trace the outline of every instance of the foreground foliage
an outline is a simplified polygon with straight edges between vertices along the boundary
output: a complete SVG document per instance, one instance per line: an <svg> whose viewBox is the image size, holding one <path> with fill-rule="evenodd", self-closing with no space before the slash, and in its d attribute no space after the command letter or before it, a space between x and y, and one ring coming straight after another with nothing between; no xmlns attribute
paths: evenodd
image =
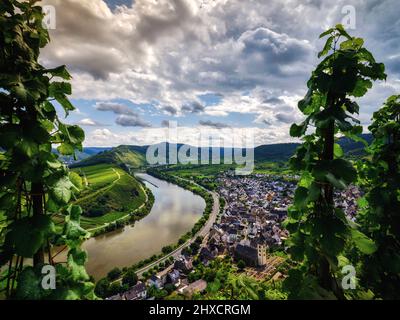
<svg viewBox="0 0 400 320"><path fill-rule="evenodd" d="M360 216L360 220L366 233L374 239L377 245L377 250L373 255L365 257L363 264L362 283L367 287L371 287L378 296L385 299L400 299L400 275L400 94L389 98L381 109L373 114L373 122L369 129L372 133L374 138L373 142L369 149L370 160L363 164L362 170L364 174L363 185L368 190Z"/></svg>
<svg viewBox="0 0 400 320"><path fill-rule="evenodd" d="M376 249L375 244L358 230L357 226L347 218L342 210L334 206L334 191L346 188L357 180L357 172L351 162L343 158L343 150L335 141L339 133L357 141L363 130L355 116L359 113L359 106L352 98L363 97L372 86L372 81L385 79L384 65L376 62L372 54L363 46L364 40L352 37L339 25L321 34L321 38L328 36L327 42L318 57L326 56L313 72L307 85L309 89L306 96L298 105L301 112L306 116L306 120L299 125L295 124L291 127L290 134L294 137L302 137L304 142L290 161L292 169L301 173L301 178L295 196L294 205L290 208L286 225L291 234L288 243L291 257L301 263L299 268L291 270L286 285L290 293L290 298L303 298L314 297L329 298L332 291L336 298L343 299L344 294L338 279L341 268L349 262L344 256L345 246L354 246L364 254L372 254ZM311 126L315 127L312 133L306 134Z"/></svg>
<svg viewBox="0 0 400 320"><path fill-rule="evenodd" d="M84 266L87 259L86 253L80 249L80 244L88 235L79 225L82 209L78 206L67 205L83 183L78 175L70 172L52 151L53 144L58 146L58 150L61 155L73 155L75 149L82 150L83 130L77 126L65 125L58 116L53 101L57 101L67 114L74 109L67 97L71 92L71 86L67 81L72 78L64 66L52 69L47 69L38 63L40 50L49 42L49 34L42 24L44 18L41 7L35 5L35 0L28 1L4 0L0 3L0 66L1 71L0 84L0 212L6 218L1 230L0 265L8 264L8 270L6 274L6 296L21 299L71 299L94 298L93 285L90 281ZM46 262L56 267L56 290L44 290L41 284L43 276L42 268ZM55 247L68 247L68 254L66 263L55 263L52 255ZM62 230L56 230L51 216L56 213L62 213L66 219ZM33 266L25 266L28 259L33 259Z"/></svg>

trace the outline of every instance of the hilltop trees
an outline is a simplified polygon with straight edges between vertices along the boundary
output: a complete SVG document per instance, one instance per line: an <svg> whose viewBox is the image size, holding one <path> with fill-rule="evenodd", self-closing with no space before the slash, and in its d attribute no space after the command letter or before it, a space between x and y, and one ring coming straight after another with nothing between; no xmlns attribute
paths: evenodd
<svg viewBox="0 0 400 320"><path fill-rule="evenodd" d="M400 277L400 95L396 95L389 98L380 110L374 113L373 122L369 129L373 135L374 139L369 149L370 160L366 161L362 167L364 187L368 191L365 197L364 207L361 212L359 219L366 233L372 237L377 245L377 250L372 256L366 256L363 262L362 284L371 289L379 296L386 299L400 299Z"/></svg>
<svg viewBox="0 0 400 320"><path fill-rule="evenodd" d="M290 134L294 137L302 137L304 142L290 161L292 169L301 174L301 178L295 194L294 205L290 208L285 226L292 233L287 243L292 258L300 262L299 267L290 271L285 286L291 293L291 298L306 298L318 295L329 298L331 291L338 299L345 298L337 278L338 267L346 261L343 254L346 244L353 244L365 254L372 254L376 249L374 243L358 230L354 224L347 219L343 211L334 205L334 191L345 188L357 180L357 172L350 161L343 159L343 150L334 140L340 134L357 140L362 130L358 120L353 115L359 114L359 106L351 97L362 97L372 86L373 80L385 80L384 65L376 62L372 54L363 46L364 42L361 38L351 37L340 24L322 34L320 38L328 36L326 43L318 57L326 56L313 72L307 84L309 90L306 96L297 106L306 117L305 121L299 125L295 124L291 127ZM315 128L308 134L308 130L311 126Z"/></svg>
<svg viewBox="0 0 400 320"><path fill-rule="evenodd" d="M48 69L39 64L38 60L40 51L49 41L49 34L42 24L44 18L41 7L35 5L36 0L25 1L3 0L0 4L0 142L0 218L6 222L1 230L0 265L8 264L6 295L20 299L69 299L94 298L93 287L85 270L86 253L80 249L80 244L87 234L79 225L81 207L69 205L70 200L82 184L78 175L69 172L67 168L52 151L53 145L58 145L58 151L63 155L73 155L75 149L81 150L84 133L81 128L64 124L58 116L53 104L55 100L64 110L67 116L74 108L67 97L71 92L71 85L67 82L71 77L64 66ZM43 276L42 268L46 262L56 268L56 290L44 290L41 284ZM53 261L53 246L68 248L67 262L62 264ZM63 229L55 226L52 217L55 213L64 215L65 221ZM33 267L25 265L28 259L33 259Z"/></svg>

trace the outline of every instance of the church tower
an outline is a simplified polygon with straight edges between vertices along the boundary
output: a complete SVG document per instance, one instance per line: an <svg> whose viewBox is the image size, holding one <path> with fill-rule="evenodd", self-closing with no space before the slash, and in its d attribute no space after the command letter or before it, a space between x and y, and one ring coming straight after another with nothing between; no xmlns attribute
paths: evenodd
<svg viewBox="0 0 400 320"><path fill-rule="evenodd" d="M267 263L267 245L264 243L258 243L257 246L257 252L258 262L257 260L258 266L265 266Z"/></svg>

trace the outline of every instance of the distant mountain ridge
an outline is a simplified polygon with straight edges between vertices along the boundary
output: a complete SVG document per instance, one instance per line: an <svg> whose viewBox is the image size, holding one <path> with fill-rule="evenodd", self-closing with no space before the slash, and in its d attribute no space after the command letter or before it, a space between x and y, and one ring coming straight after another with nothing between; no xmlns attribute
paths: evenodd
<svg viewBox="0 0 400 320"><path fill-rule="evenodd" d="M151 146L138 146L123 145L113 148L85 148L83 153L87 154L93 152L94 154L83 159L80 162L71 164L70 167L79 167L100 164L102 163L109 164L113 163L121 166L126 165L132 168L139 168L146 165L146 155L147 149ZM274 144L258 146L254 150L255 162L271 161L286 161L292 156L293 156L300 143L283 143L281 144ZM364 150L364 144L352 140L344 137L338 141L345 153L345 154L357 156L363 154ZM199 156L204 149L208 150L211 160L211 157L213 150L218 149L222 160L224 156L224 149L216 148L198 148ZM370 144L372 140L372 134L364 134L360 136ZM170 162L168 157L171 144L166 143L167 162ZM178 150L182 147L182 143L177 145ZM158 144L156 146L160 146L163 144Z"/></svg>
<svg viewBox="0 0 400 320"><path fill-rule="evenodd" d="M286 143L282 144L276 144L266 145L260 146L255 148L255 161L264 161L268 160L275 161L284 161L289 159L294 154L296 150L300 145L300 143ZM345 154L357 156L358 155L362 155L365 147L363 143L355 141L346 137L338 139L338 143L342 148ZM363 138L369 145L371 143L373 138L371 134L364 134L359 137Z"/></svg>
<svg viewBox="0 0 400 320"><path fill-rule="evenodd" d="M110 147L84 147L82 152L80 151L76 152L76 156L77 160L76 160L71 156L61 156L60 159L64 162L68 164L77 163L75 162L80 161L90 157L104 151L107 151L113 149ZM55 149L52 151L58 155L58 151Z"/></svg>

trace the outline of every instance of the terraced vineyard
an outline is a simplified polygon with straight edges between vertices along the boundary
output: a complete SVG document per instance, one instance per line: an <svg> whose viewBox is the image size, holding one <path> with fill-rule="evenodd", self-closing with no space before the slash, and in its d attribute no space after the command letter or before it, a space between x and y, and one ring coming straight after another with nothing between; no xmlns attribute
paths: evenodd
<svg viewBox="0 0 400 320"><path fill-rule="evenodd" d="M146 194L142 185L133 177L119 167L108 164L101 164L92 166L78 168L74 169L83 179L85 188L75 203L79 205L83 208L84 216L81 217L81 225L86 229L95 229L123 218L142 206L146 200Z"/></svg>

